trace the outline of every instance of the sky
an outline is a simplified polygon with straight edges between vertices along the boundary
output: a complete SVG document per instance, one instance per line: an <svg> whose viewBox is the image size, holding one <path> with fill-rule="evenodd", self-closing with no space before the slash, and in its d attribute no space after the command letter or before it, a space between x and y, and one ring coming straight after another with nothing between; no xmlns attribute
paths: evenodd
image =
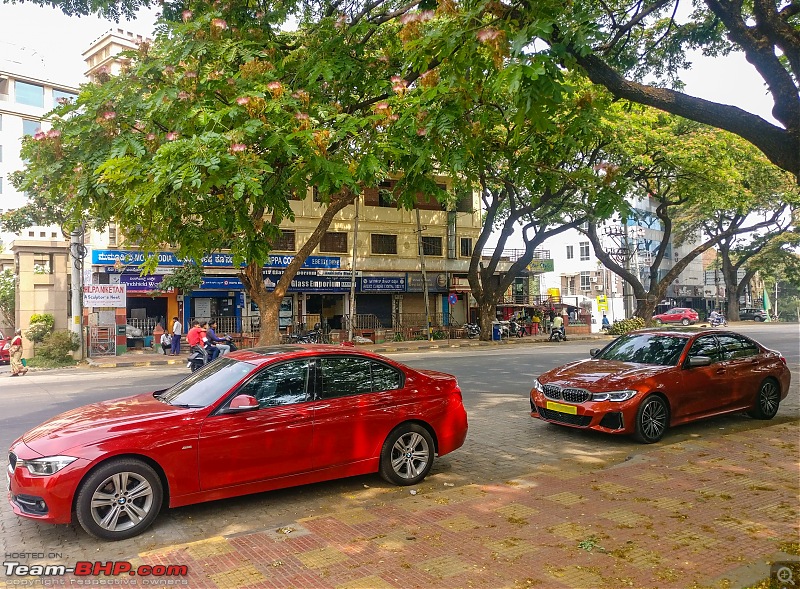
<svg viewBox="0 0 800 589"><path fill-rule="evenodd" d="M120 27L127 31L145 36L152 34L157 9L141 10L136 21L116 23L93 17L67 17L57 9L26 4L0 4L0 69L4 69L3 61L20 55L20 51L40 68L45 79L76 86L82 82L86 68L81 55L93 41L112 28ZM771 103L762 80L741 54L717 59L705 58L698 54L692 54L693 68L682 75L688 92L696 96L741 107L774 122L771 116Z"/></svg>

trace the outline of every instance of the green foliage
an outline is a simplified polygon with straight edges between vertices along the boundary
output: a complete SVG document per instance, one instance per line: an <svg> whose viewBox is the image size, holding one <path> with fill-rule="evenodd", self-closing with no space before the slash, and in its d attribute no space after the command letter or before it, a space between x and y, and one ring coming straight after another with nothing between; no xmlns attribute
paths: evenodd
<svg viewBox="0 0 800 589"><path fill-rule="evenodd" d="M33 314L30 319L29 329L25 333L26 338L37 344L43 342L48 335L53 331L54 327L55 319L53 315L48 313L42 314Z"/></svg>
<svg viewBox="0 0 800 589"><path fill-rule="evenodd" d="M36 349L37 356L41 356L46 359L58 362L72 363L72 358L68 355L72 352L80 349L80 342L78 334L70 331L54 331L47 334Z"/></svg>
<svg viewBox="0 0 800 589"><path fill-rule="evenodd" d="M202 267L191 263L176 268L174 272L165 276L159 286L159 291L164 292L173 289L182 293L192 291L202 283L203 275Z"/></svg>
<svg viewBox="0 0 800 589"><path fill-rule="evenodd" d="M6 325L13 325L15 321L15 305L16 277L10 268L0 272L0 317Z"/></svg>
<svg viewBox="0 0 800 589"><path fill-rule="evenodd" d="M621 335L637 329L641 329L645 327L645 320L639 317L633 317L631 318L614 322L607 331L608 334L613 335Z"/></svg>

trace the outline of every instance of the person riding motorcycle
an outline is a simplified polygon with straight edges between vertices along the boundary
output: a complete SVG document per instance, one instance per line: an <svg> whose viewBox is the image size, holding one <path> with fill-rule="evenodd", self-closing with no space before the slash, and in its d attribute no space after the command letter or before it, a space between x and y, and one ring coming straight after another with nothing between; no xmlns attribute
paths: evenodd
<svg viewBox="0 0 800 589"><path fill-rule="evenodd" d="M205 332L200 325L199 321L195 320L192 321L192 325L187 334L187 341L192 351L196 351L202 354L203 358L203 365L209 362L209 354L205 347L205 338L206 340Z"/></svg>
<svg viewBox="0 0 800 589"><path fill-rule="evenodd" d="M214 320L208 323L208 327L206 331L206 335L208 342L218 350L218 354L212 354L212 360L219 356L223 356L231 351L231 347L229 344L230 338L225 337L221 338L217 336L216 332L217 322Z"/></svg>
<svg viewBox="0 0 800 589"><path fill-rule="evenodd" d="M560 331L561 333L562 339L566 340L566 336L565 332L563 319L561 315L555 315L552 321L551 334L551 340L552 338L552 333L556 331Z"/></svg>
<svg viewBox="0 0 800 589"><path fill-rule="evenodd" d="M716 310L712 310L709 316L709 322L711 326L715 326L720 325L725 323L725 319L723 315Z"/></svg>

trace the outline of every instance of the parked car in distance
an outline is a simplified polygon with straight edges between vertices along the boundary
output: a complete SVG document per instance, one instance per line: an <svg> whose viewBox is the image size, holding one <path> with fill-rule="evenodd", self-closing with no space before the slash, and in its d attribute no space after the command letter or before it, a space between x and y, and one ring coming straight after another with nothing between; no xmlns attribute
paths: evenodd
<svg viewBox="0 0 800 589"><path fill-rule="evenodd" d="M384 479L398 485L416 485L428 475L435 458L462 446L469 426L456 377L436 371L416 370L382 356L348 347L325 345L287 345L235 351L212 362L166 390L88 405L63 413L22 435L10 447L8 467L11 509L18 515L53 524L76 520L90 535L107 540L120 540L140 534L152 524L164 502L174 507L345 477L379 472Z"/></svg>
<svg viewBox="0 0 800 589"><path fill-rule="evenodd" d="M668 310L665 313L653 315L653 320L656 325L660 325L664 323L679 323L685 326L696 323L699 319L699 315L694 309L677 307Z"/></svg>
<svg viewBox="0 0 800 589"><path fill-rule="evenodd" d="M10 353L6 346L9 345L12 338L11 336L7 337L0 330L0 363L10 364Z"/></svg>
<svg viewBox="0 0 800 589"><path fill-rule="evenodd" d="M754 308L740 308L739 313L739 319L743 321L748 320L753 320L758 322L762 322L767 320L767 312L762 309Z"/></svg>
<svg viewBox="0 0 800 589"><path fill-rule="evenodd" d="M669 427L712 416L745 411L755 419L771 419L777 413L780 403L789 393L790 375L785 359L779 352L770 350L746 336L728 331L674 327L635 331L619 337L600 350L594 348L590 359L573 362L544 373L534 381L530 396L531 416L557 424L615 434L630 434L643 443L658 442Z"/></svg>

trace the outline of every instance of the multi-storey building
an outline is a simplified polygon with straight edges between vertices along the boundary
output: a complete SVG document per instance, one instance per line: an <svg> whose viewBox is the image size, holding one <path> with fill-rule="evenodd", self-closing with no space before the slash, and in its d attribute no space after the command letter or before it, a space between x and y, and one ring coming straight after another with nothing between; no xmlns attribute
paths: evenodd
<svg viewBox="0 0 800 589"><path fill-rule="evenodd" d="M36 69L29 66L36 63L28 51L4 43L2 50L10 52L0 58L0 213L22 206L27 200L26 195L17 191L9 181L9 174L24 167L24 163L19 156L23 137L34 135L38 132L47 132L51 126L45 117L60 101L74 99L77 95L77 89L72 86L35 76ZM20 235L8 234L0 235L4 244L8 245L16 236L31 239L57 240L62 238L57 227L37 227L28 228Z"/></svg>
<svg viewBox="0 0 800 589"><path fill-rule="evenodd" d="M346 330L351 306L351 278L355 274L355 312L359 320L357 326L365 329L398 328L402 322L422 324L425 313L424 288L419 251L420 240L423 248L430 311L436 324L467 320L469 301L463 290L454 285L465 283L472 248L481 228L478 199L471 194L460 201L454 211L447 211L433 199L419 201L421 234L417 229L416 210L397 209L389 195L395 181L386 181L378 188L365 190L360 198L358 234L355 229L355 206L349 206L337 215L321 242L291 285L280 312L281 327L295 326L298 322L307 328L320 321L333 330ZM144 254L135 249L125 247L123 232L112 226L108 232L92 235L91 262L93 282L101 284L125 284L128 298L127 313L131 323L139 323L148 333L158 322L167 325L169 317L178 316L187 324L193 318L217 318L223 331L258 331L258 309L248 297L227 253L212 254L203 259L204 281L192 293L153 293L165 274L183 263L167 250L159 253L159 265L154 276L139 277L138 264ZM324 211L324 205L316 202L311 189L306 199L291 202L296 221L283 223L281 238L263 271L268 286L277 282L286 266L312 233Z"/></svg>
<svg viewBox="0 0 800 589"><path fill-rule="evenodd" d="M611 322L631 316L636 306L632 289L615 274L606 268L595 255L594 248L583 230L566 231L544 242L541 247L550 249L555 271L542 274L540 281L542 293L558 291L562 297L575 297L580 306L590 312L593 319L592 330L600 331L603 301L608 308L605 312ZM596 227L604 249L622 266L638 276L645 289L649 289L649 268L661 242L664 231L655 212L655 203L648 198L633 202L632 213L626 222L610 221ZM705 309L704 277L702 257L697 257L688 266L668 288L664 299L659 303L657 312L676 306L682 306ZM667 243L664 259L657 273L660 281L682 256L698 244L690 240L679 246L671 242Z"/></svg>

